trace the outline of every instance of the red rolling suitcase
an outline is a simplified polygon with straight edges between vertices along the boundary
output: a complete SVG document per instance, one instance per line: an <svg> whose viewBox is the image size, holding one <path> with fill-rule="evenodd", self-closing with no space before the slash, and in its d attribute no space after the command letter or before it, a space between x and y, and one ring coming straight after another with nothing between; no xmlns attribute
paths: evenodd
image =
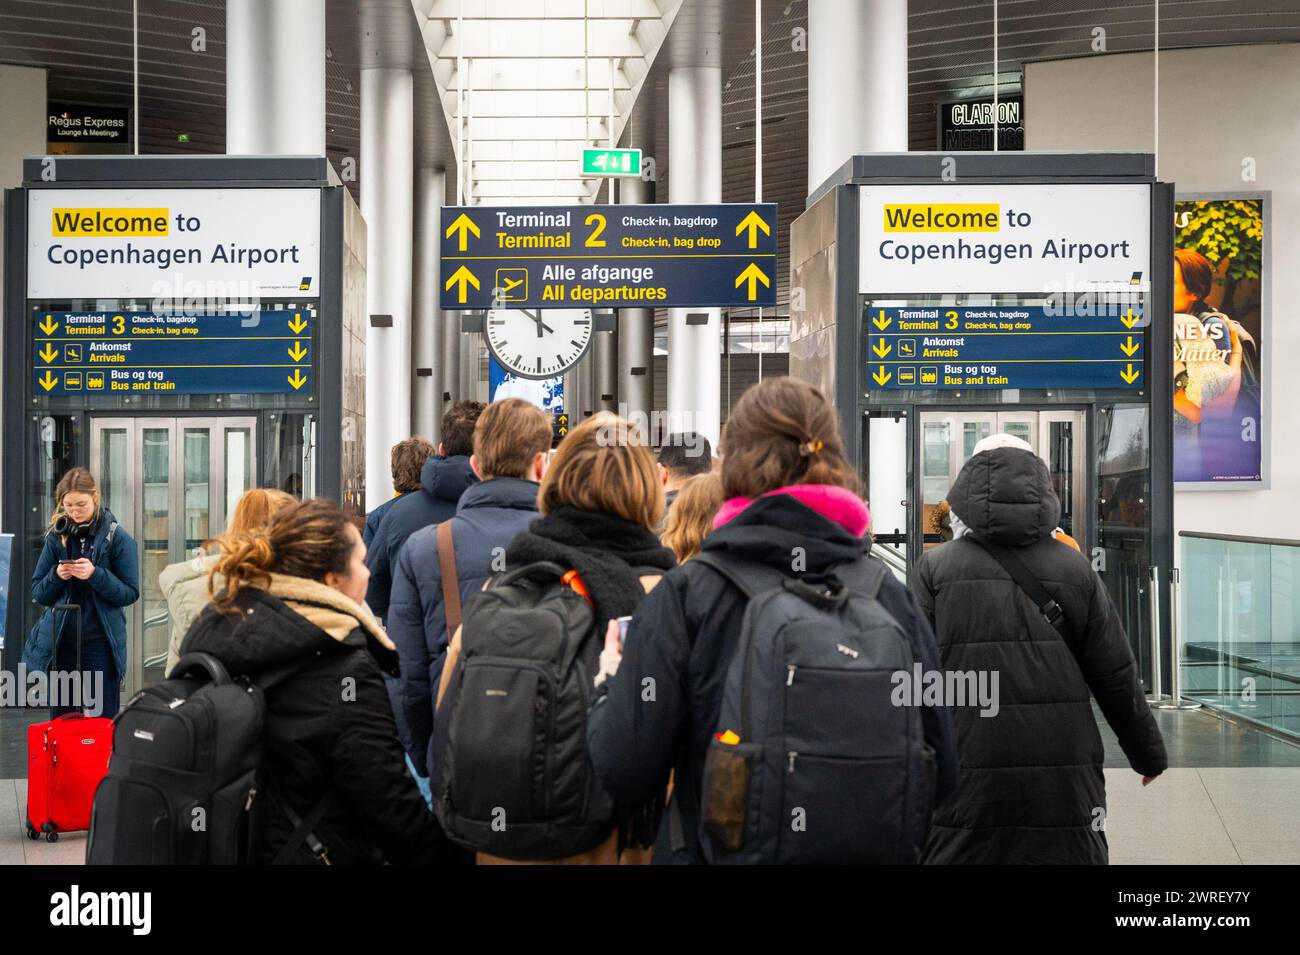
<svg viewBox="0 0 1300 955"><path fill-rule="evenodd" d="M70 713L48 722L28 726L27 834L33 841L44 834L48 842L56 841L60 833L89 829L93 799L97 787L106 774L112 746L113 720L101 717L90 718L78 713ZM78 672L81 664L81 626L80 607L71 604L54 607L55 627L60 610L74 613Z"/></svg>

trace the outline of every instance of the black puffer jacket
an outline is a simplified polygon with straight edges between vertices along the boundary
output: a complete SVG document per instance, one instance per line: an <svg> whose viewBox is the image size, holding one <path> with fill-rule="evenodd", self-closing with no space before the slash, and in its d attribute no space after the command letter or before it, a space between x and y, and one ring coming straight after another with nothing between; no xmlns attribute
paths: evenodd
<svg viewBox="0 0 1300 955"><path fill-rule="evenodd" d="M427 863L445 861L448 844L406 768L381 670L397 674L397 656L360 623L339 640L267 590L246 588L236 597L237 614L222 614L210 605L193 624L182 643L182 653L205 652L217 657L234 677L258 673L294 661L310 661L266 692L266 772L279 800L285 800L304 819L322 798L328 801L315 835L326 845L332 864L387 863ZM270 861L294 829L276 799L268 799L263 815L262 862ZM304 845L292 860L301 864L314 861ZM314 614L321 607L295 604ZM273 582L299 580L274 576Z"/></svg>
<svg viewBox="0 0 1300 955"><path fill-rule="evenodd" d="M1105 864L1103 747L1089 699L1091 690L1135 772L1156 776L1168 766L1165 747L1141 688L1138 671L1119 617L1100 579L1080 553L1049 536L1059 520L1059 505L1045 464L1030 451L1003 447L977 454L964 466L947 498L953 511L976 537L1013 550L1064 610L1072 639L1064 640L992 556L973 540L962 538L928 551L917 564L917 596L936 628L944 669L998 674L997 714L982 718L978 706L954 707L961 754L961 783L953 797L935 813L925 861L940 864Z"/></svg>

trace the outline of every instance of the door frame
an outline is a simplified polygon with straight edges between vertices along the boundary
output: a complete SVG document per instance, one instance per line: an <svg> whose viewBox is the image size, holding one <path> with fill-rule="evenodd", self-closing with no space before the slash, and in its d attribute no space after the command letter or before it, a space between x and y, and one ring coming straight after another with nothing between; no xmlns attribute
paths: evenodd
<svg viewBox="0 0 1300 955"><path fill-rule="evenodd" d="M1087 462L1095 458L1094 434L1096 407L1090 403L1009 405L1003 404L956 404L911 405L908 424L909 468L908 544L907 548L909 583L914 583L913 576L916 562L924 551L923 507L922 460L923 417L931 414L969 416L993 413L995 423L997 414L1034 412L1039 413L1039 425L1041 429L1043 412L1081 413L1084 442L1082 463L1084 511L1083 520L1084 540L1079 541L1085 557L1092 558L1089 549L1096 546L1097 530L1096 483ZM1075 443L1074 464L1079 464L1079 443Z"/></svg>
<svg viewBox="0 0 1300 955"><path fill-rule="evenodd" d="M186 558L184 452L182 440L185 430L205 426L209 434L208 479L210 537L214 537L227 526L225 435L227 427L247 428L250 432L248 444L250 488L258 486L260 415L254 413L214 415L207 411L192 414L89 415L89 457L91 472L103 478L103 431L125 429L128 442L125 479L126 499L108 502L116 518L137 542L137 572L141 577L141 596L127 611L127 671L124 675L128 697L144 687L144 632L154 626L170 626L170 614L165 610L155 619L144 619L143 596L144 589L140 526L143 510L143 492L141 467L144 431L167 429L170 450L168 458L168 564Z"/></svg>

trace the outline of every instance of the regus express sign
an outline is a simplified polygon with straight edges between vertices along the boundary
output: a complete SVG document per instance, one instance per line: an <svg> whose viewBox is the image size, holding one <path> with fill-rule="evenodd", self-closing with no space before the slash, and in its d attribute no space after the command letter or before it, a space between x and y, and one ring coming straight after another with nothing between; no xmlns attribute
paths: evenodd
<svg viewBox="0 0 1300 955"><path fill-rule="evenodd" d="M308 189L141 189L133 190L33 189L28 192L28 299L150 298L191 296L256 298L293 296L316 297L319 286L320 191Z"/></svg>
<svg viewBox="0 0 1300 955"><path fill-rule="evenodd" d="M1150 287L1150 187L1144 184L955 185L860 186L860 249L859 290L864 293L1006 293L1096 289L1138 291Z"/></svg>

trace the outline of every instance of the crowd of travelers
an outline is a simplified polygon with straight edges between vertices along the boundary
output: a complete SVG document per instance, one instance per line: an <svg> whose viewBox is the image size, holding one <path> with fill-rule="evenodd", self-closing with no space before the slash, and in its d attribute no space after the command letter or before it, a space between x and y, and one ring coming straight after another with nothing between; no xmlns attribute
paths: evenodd
<svg viewBox="0 0 1300 955"><path fill-rule="evenodd" d="M246 862L565 864L840 862L975 864L1106 863L1104 753L1093 700L1144 786L1167 768L1166 752L1117 611L1091 563L1059 536L1060 506L1046 466L1024 442L999 434L975 447L943 503L945 539L918 559L911 589L872 554L871 518L833 406L809 383L771 377L750 388L729 411L718 451L699 433L651 437L609 412L589 416L555 444L550 416L522 399L452 404L436 445L415 437L392 448L393 496L360 520L330 501L248 490L209 554L166 567L159 580L174 624L164 685L181 702L217 672L264 698L255 837ZM125 663L125 609L139 597L135 543L107 510L88 471L65 474L31 587L38 604L82 606L80 659L71 659L63 621L47 611L29 643L31 666L102 671L114 690L104 712L113 716ZM954 675L995 674L996 715L952 694ZM94 825L116 824L105 807Z"/></svg>

